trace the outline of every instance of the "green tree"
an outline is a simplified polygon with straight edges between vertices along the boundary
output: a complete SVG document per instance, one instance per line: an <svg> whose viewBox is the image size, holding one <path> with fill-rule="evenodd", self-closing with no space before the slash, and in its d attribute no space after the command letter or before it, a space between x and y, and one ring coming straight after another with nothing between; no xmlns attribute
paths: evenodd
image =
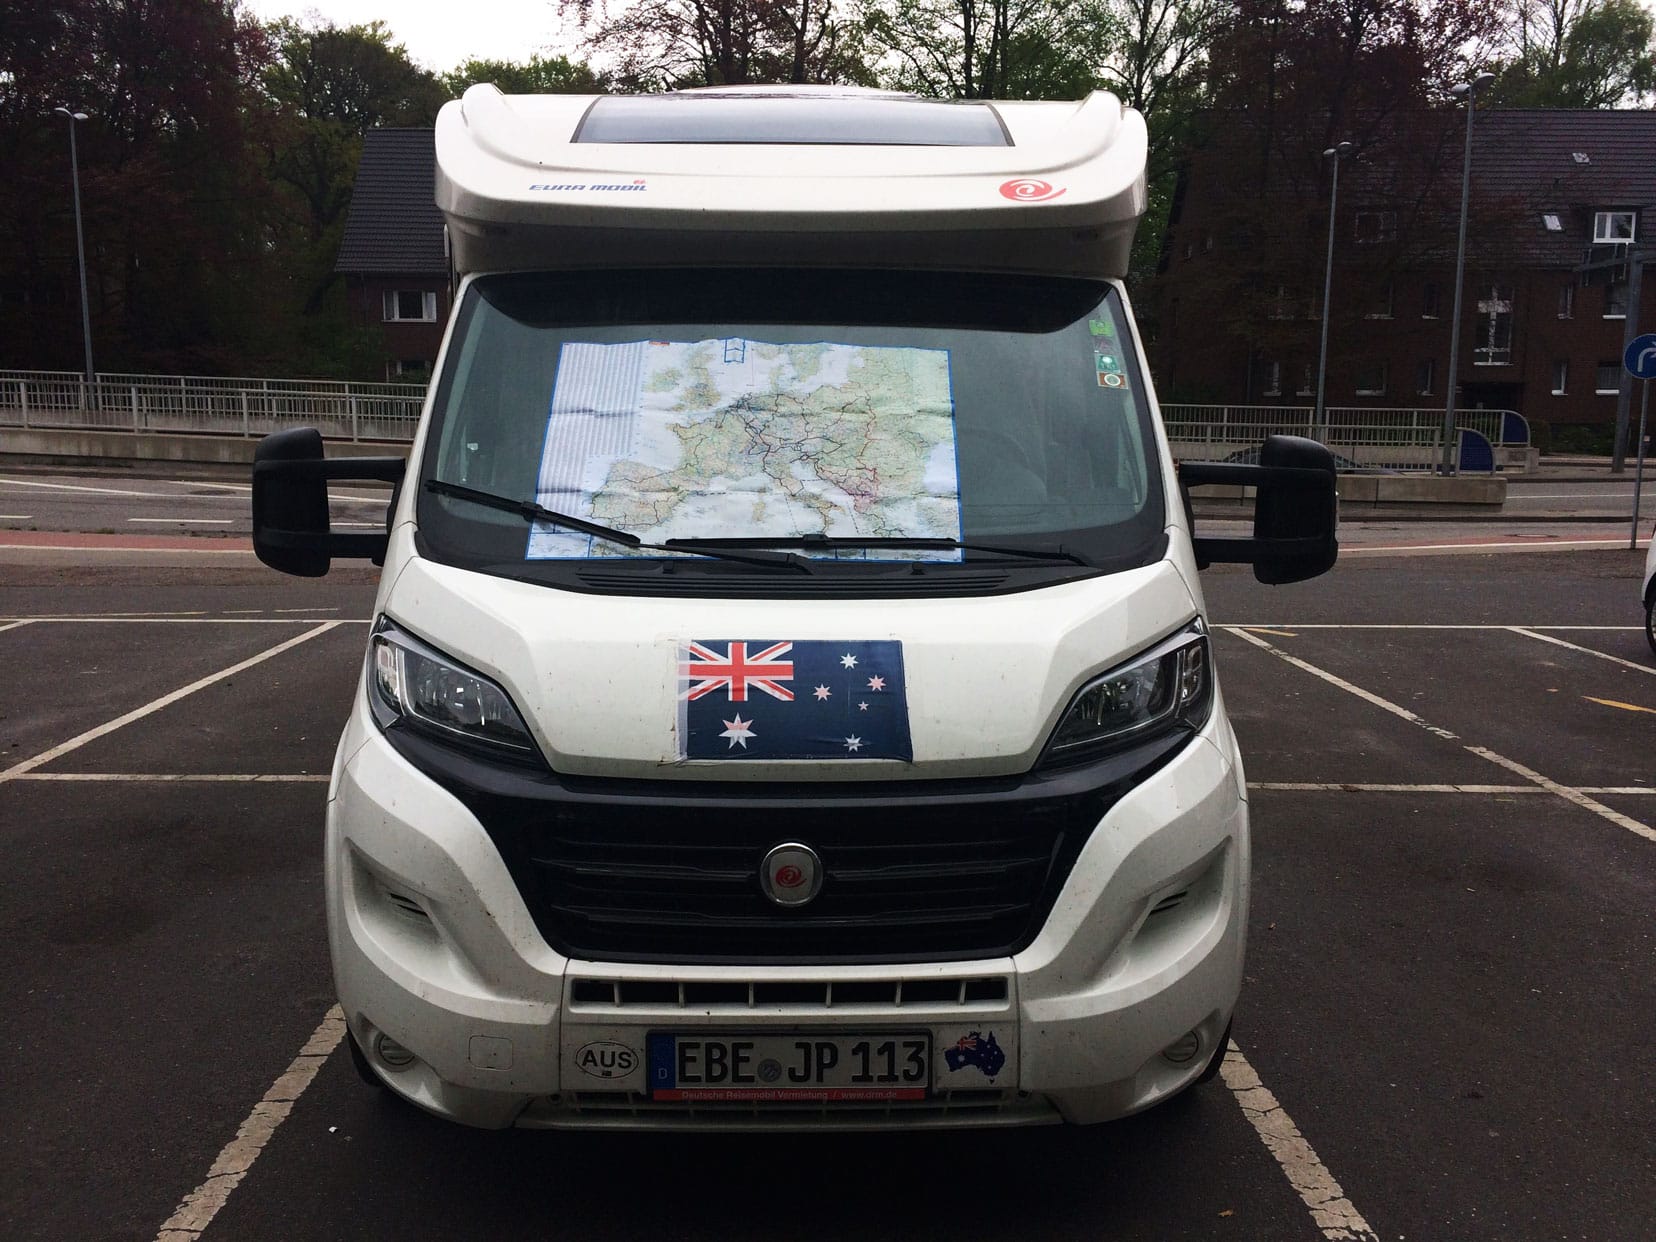
<svg viewBox="0 0 1656 1242"><path fill-rule="evenodd" d="M459 97L469 86L479 83L492 83L508 94L585 94L606 92L608 83L605 77L596 73L586 64L561 56L543 57L535 55L522 62L472 58L441 76L442 86L451 97Z"/></svg>
<svg viewBox="0 0 1656 1242"><path fill-rule="evenodd" d="M1517 0L1507 30L1507 50L1511 57L1498 74L1495 99L1506 106L1581 108L1596 109L1635 105L1656 90L1656 58L1653 54L1653 20L1650 12L1634 0Z"/></svg>

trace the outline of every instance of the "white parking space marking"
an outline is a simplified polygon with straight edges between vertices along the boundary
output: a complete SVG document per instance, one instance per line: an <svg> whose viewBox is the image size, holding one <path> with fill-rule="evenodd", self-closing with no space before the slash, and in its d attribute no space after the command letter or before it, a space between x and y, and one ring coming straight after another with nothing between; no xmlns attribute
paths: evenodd
<svg viewBox="0 0 1656 1242"><path fill-rule="evenodd" d="M0 770L0 784L14 780L130 723L152 714L200 690L270 659L338 627L339 621L326 621L298 635L244 660L198 680L8 768Z"/></svg>
<svg viewBox="0 0 1656 1242"><path fill-rule="evenodd" d="M1288 792L1334 792L1369 793L1509 795L1547 794L1552 791L1535 785L1441 784L1399 784L1356 782L1248 782L1249 791ZM1656 786L1614 786L1610 787L1574 786L1575 792L1592 795L1617 796L1656 795Z"/></svg>
<svg viewBox="0 0 1656 1242"><path fill-rule="evenodd" d="M331 610L319 609L302 616L258 617L221 615L141 616L67 614L63 615L42 614L25 618L11 618L18 623L85 624L129 624L140 625L157 624L260 625L291 625L310 620L318 621L331 620L340 625L369 624L370 618L332 619L316 615Z"/></svg>
<svg viewBox="0 0 1656 1242"><path fill-rule="evenodd" d="M33 515L20 515L14 514L10 515L0 514L0 520L7 520L22 521L31 520Z"/></svg>
<svg viewBox="0 0 1656 1242"><path fill-rule="evenodd" d="M1246 641L1331 684L1446 740L1459 740L1455 733L1431 724L1414 713L1296 657L1241 628L1228 626L1223 627Z"/></svg>
<svg viewBox="0 0 1656 1242"><path fill-rule="evenodd" d="M30 618L14 620L0 624L0 632L2 632L26 626L32 623L33 619Z"/></svg>
<svg viewBox="0 0 1656 1242"><path fill-rule="evenodd" d="M154 518L150 517L132 517L125 520L130 523L163 524L231 524L232 519L210 519L167 517Z"/></svg>
<svg viewBox="0 0 1656 1242"><path fill-rule="evenodd" d="M1656 830L1599 802L1580 790L1564 786L1525 766L1485 748L1468 746L1469 751L1503 767L1570 802L1651 841L1656 842Z"/></svg>
<svg viewBox="0 0 1656 1242"><path fill-rule="evenodd" d="M1483 747L1467 744L1463 747L1471 753L1507 769L1545 790L1614 824L1649 840L1656 841L1656 830L1597 801L1582 791L1560 784L1525 766ZM1460 740L1458 735L1429 723L1413 713L1306 661L1297 658L1250 633L1235 627L1221 627L1290 664L1393 714L1409 721L1446 740Z"/></svg>
<svg viewBox="0 0 1656 1242"><path fill-rule="evenodd" d="M205 782L260 783L301 783L326 782L331 779L330 774L258 774L248 773L226 774L77 773L59 773L27 772L12 778L19 781L140 783L151 782L176 783Z"/></svg>
<svg viewBox="0 0 1656 1242"><path fill-rule="evenodd" d="M176 493L165 492L161 493L45 482L6 478L0 480L0 486L20 487L139 498L180 499Z"/></svg>
<svg viewBox="0 0 1656 1242"><path fill-rule="evenodd" d="M1243 1113L1311 1213L1313 1221L1329 1242L1378 1242L1376 1234L1349 1199L1308 1142L1234 1042L1230 1043L1221 1067L1221 1079L1233 1093Z"/></svg>
<svg viewBox="0 0 1656 1242"><path fill-rule="evenodd" d="M1307 630L1415 630L1430 631L1439 630L1462 631L1514 630L1521 627L1510 624L1430 624L1404 623L1311 623L1305 624L1274 622L1269 625L1257 624L1222 623L1221 628L1240 629L1269 632L1274 628L1276 632ZM1601 625L1530 625L1523 628L1534 631L1581 632L1642 632L1643 627L1636 625L1613 626Z"/></svg>
<svg viewBox="0 0 1656 1242"><path fill-rule="evenodd" d="M346 1024L338 1005L331 1007L300 1052L242 1122L234 1138L220 1151L205 1180L189 1194L156 1234L156 1242L194 1242L209 1225L248 1172L326 1060L343 1038Z"/></svg>
<svg viewBox="0 0 1656 1242"><path fill-rule="evenodd" d="M1637 663L1612 655L1572 643L1565 640L1530 629L1515 626L1508 627L1510 632L1541 641L1553 644L1586 654L1650 675L1656 676L1656 667Z"/></svg>

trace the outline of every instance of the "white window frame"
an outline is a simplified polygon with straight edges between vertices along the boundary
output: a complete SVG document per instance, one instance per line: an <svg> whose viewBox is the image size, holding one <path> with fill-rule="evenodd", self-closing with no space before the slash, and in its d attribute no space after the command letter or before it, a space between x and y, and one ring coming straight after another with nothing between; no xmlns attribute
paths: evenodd
<svg viewBox="0 0 1656 1242"><path fill-rule="evenodd" d="M437 317L437 297L436 292L410 289L388 289L383 292L382 299L383 322L435 322ZM420 297L422 312L419 316L405 316L401 314L401 299L406 295Z"/></svg>
<svg viewBox="0 0 1656 1242"><path fill-rule="evenodd" d="M1359 396L1382 396L1386 394L1389 384L1389 363L1385 362L1374 364L1378 380L1378 386L1363 387L1362 382L1362 367L1358 371L1358 378L1355 393Z"/></svg>
<svg viewBox="0 0 1656 1242"><path fill-rule="evenodd" d="M1308 362L1301 365L1299 386L1296 391L1296 396L1314 396L1315 388L1315 375L1313 365Z"/></svg>
<svg viewBox="0 0 1656 1242"><path fill-rule="evenodd" d="M1545 212L1541 214L1543 229L1550 233L1559 233L1563 231L1563 226L1560 214L1556 212Z"/></svg>
<svg viewBox="0 0 1656 1242"><path fill-rule="evenodd" d="M1359 244L1377 244L1395 241L1397 236L1397 212L1393 210L1365 210L1354 213L1354 241ZM1365 223L1372 223L1374 227L1367 230L1363 227Z"/></svg>
<svg viewBox="0 0 1656 1242"><path fill-rule="evenodd" d="M1441 317L1441 289L1438 282L1434 280L1425 282L1422 288L1422 305L1421 318L1435 320Z"/></svg>
<svg viewBox="0 0 1656 1242"><path fill-rule="evenodd" d="M1622 367L1620 361L1600 361L1596 366L1595 387L1595 395L1619 395L1621 382L1621 375ZM1603 386L1606 373L1614 374L1615 383L1609 387Z"/></svg>
<svg viewBox="0 0 1656 1242"><path fill-rule="evenodd" d="M1282 395L1282 365L1280 361L1268 361L1263 364L1264 380L1260 395L1274 397Z"/></svg>
<svg viewBox="0 0 1656 1242"><path fill-rule="evenodd" d="M1636 240L1637 226L1637 212L1633 210L1607 210L1594 212L1593 244L1629 244ZM1618 226L1626 228L1624 234Z"/></svg>
<svg viewBox="0 0 1656 1242"><path fill-rule="evenodd" d="M1567 395L1569 360L1555 360L1553 366L1553 377L1551 395L1556 396L1562 396Z"/></svg>
<svg viewBox="0 0 1656 1242"><path fill-rule="evenodd" d="M1488 288L1487 295L1479 299L1476 310L1473 357L1475 366L1502 366L1511 364L1515 331L1514 314L1514 295L1511 286L1502 286L1497 283ZM1500 343L1504 318L1504 345Z"/></svg>

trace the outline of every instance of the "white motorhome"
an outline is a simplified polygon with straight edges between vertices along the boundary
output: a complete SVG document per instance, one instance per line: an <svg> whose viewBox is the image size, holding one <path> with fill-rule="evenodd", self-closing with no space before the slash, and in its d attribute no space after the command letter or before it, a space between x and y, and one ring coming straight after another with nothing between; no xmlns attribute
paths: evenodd
<svg viewBox="0 0 1656 1242"><path fill-rule="evenodd" d="M316 430L281 432L262 443L254 473L255 547L274 568L315 576L340 555L384 564L363 674L334 764L327 805L326 894L334 975L359 1067L371 1081L450 1119L487 1127L899 1127L1105 1121L1149 1106L1216 1072L1240 989L1249 894L1249 804L1214 670L1197 570L1209 560L1250 561L1264 582L1312 577L1335 560L1333 459L1318 444L1273 437L1256 465L1185 467L1183 480L1257 487L1254 538L1195 538L1122 282L1146 191L1144 121L1103 92L1078 103L944 103L876 92L774 88L628 97L508 97L481 85L441 111L437 187L457 284L455 309L407 468L400 459L326 459ZM399 480L384 535L329 530L328 479Z"/></svg>

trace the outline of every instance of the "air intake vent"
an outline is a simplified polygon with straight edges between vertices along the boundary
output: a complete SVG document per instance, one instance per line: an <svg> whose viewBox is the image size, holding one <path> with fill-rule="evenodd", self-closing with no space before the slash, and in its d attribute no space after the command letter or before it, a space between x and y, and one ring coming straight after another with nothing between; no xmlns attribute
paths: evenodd
<svg viewBox="0 0 1656 1242"><path fill-rule="evenodd" d="M1189 890L1185 889L1171 894L1158 901L1149 913L1149 917L1170 911L1184 902L1189 896Z"/></svg>
<svg viewBox="0 0 1656 1242"><path fill-rule="evenodd" d="M726 1008L744 1009L777 1007L848 1008L906 1008L1005 1004L1011 992L1005 976L877 981L867 980L750 980L684 981L576 979L571 985L571 1008L685 1008L703 1010Z"/></svg>
<svg viewBox="0 0 1656 1242"><path fill-rule="evenodd" d="M431 926L430 916L420 903L415 899L402 893L382 887L381 891L388 905L401 916L409 921L428 928Z"/></svg>

